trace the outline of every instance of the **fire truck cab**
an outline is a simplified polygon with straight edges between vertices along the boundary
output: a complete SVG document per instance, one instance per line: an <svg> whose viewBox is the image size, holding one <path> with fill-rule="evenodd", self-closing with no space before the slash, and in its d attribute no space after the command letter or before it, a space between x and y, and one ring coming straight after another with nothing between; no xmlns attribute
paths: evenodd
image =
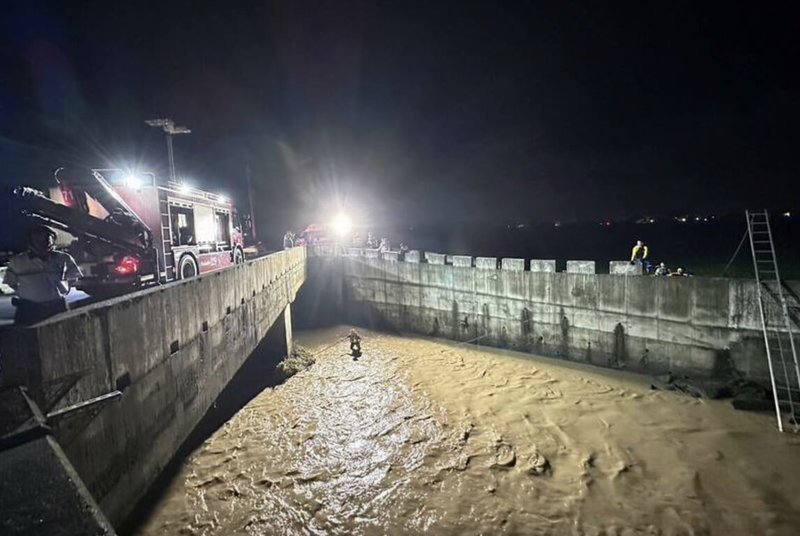
<svg viewBox="0 0 800 536"><path fill-rule="evenodd" d="M153 174L130 175L120 170L62 171L56 173L57 187L51 188L49 199L23 194L19 196L24 212L75 237L67 248L83 269L84 277L77 285L88 294L99 294L120 287L133 287L185 278L244 262L243 238L236 211L230 200L220 195L170 182L159 186Z"/></svg>

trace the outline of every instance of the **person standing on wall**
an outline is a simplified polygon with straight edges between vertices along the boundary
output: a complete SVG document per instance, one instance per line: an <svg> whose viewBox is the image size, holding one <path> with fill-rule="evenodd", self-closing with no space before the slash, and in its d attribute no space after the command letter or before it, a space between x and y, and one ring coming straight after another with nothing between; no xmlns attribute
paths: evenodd
<svg viewBox="0 0 800 536"><path fill-rule="evenodd" d="M290 249L295 246L294 241L294 236L292 232L291 231L287 231L284 236L283 239L283 245L284 249Z"/></svg>
<svg viewBox="0 0 800 536"><path fill-rule="evenodd" d="M650 273L651 264L648 258L648 252L649 254L648 246L640 240L637 240L636 245L632 249L632 253L630 263L633 264L637 263L641 263L644 269L645 273Z"/></svg>
<svg viewBox="0 0 800 536"><path fill-rule="evenodd" d="M28 250L11 258L3 282L14 290L17 296L11 301L16 307L15 324L29 325L69 309L65 297L73 285L83 275L70 254L54 250L56 234L53 230L43 225L39 225L30 229L27 234Z"/></svg>

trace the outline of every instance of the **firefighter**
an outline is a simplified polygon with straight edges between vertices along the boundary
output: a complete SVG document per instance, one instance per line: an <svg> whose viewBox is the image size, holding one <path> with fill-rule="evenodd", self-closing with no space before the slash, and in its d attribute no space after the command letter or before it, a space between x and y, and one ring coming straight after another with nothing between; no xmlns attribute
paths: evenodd
<svg viewBox="0 0 800 536"><path fill-rule="evenodd" d="M361 338L359 334L357 333L355 329L351 329L349 333L348 338L350 342L350 349L353 356L357 356L361 354L361 345L360 347Z"/></svg>
<svg viewBox="0 0 800 536"><path fill-rule="evenodd" d="M646 273L650 273L651 264L648 258L648 246L641 241L642 240L637 240L636 245L632 249L632 253L630 263L633 264L637 263L637 262L642 264Z"/></svg>
<svg viewBox="0 0 800 536"><path fill-rule="evenodd" d="M29 325L69 309L65 298L70 288L82 275L80 270L70 254L54 250L56 233L48 227L40 225L30 229L27 234L28 250L11 258L3 282L15 290L16 296L12 301L16 307L15 324Z"/></svg>
<svg viewBox="0 0 800 536"><path fill-rule="evenodd" d="M686 277L690 275L683 270L684 269L680 267L674 272L672 272L668 274L669 276L678 277Z"/></svg>

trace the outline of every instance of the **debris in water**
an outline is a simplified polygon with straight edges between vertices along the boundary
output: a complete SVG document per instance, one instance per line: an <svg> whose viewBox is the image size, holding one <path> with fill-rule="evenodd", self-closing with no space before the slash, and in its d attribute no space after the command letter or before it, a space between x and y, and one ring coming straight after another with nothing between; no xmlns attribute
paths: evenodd
<svg viewBox="0 0 800 536"><path fill-rule="evenodd" d="M528 474L536 476L542 475L550 471L550 465L547 459L540 452L536 451L528 457L526 465Z"/></svg>
<svg viewBox="0 0 800 536"><path fill-rule="evenodd" d="M515 465L516 461L516 454L513 448L506 443L501 443L496 447L495 460L491 467L511 467Z"/></svg>
<svg viewBox="0 0 800 536"><path fill-rule="evenodd" d="M277 365L277 369L288 377L292 376L297 373L308 368L316 362L313 354L298 344L294 343L292 353Z"/></svg>

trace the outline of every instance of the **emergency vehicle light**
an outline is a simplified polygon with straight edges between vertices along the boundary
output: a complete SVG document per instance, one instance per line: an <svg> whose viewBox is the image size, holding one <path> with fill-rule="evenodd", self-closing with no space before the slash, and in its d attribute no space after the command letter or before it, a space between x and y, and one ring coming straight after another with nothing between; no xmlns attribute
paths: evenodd
<svg viewBox="0 0 800 536"><path fill-rule="evenodd" d="M124 256L114 268L115 272L122 274L127 274L136 273L138 270L140 261L136 257L130 256Z"/></svg>

